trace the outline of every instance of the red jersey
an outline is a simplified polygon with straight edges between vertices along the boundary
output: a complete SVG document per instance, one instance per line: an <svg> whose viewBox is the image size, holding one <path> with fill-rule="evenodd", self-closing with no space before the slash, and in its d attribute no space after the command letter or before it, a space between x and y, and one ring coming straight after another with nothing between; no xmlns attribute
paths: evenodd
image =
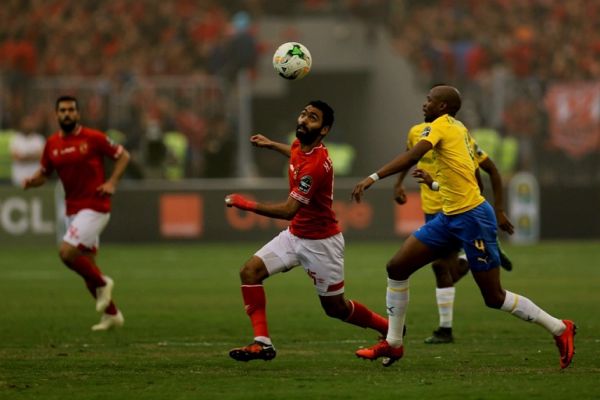
<svg viewBox="0 0 600 400"><path fill-rule="evenodd" d="M299 237L309 239L322 239L330 237L340 232L338 224L332 207L333 199L333 166L325 146L322 143L307 153L302 152L300 142L296 139L293 143L291 149L290 163L288 172L290 189L290 196L303 204L292 220L290 227L290 232Z"/></svg>
<svg viewBox="0 0 600 400"><path fill-rule="evenodd" d="M110 212L110 196L102 196L95 190L105 182L103 158L108 157L115 159L119 157L123 150L122 146L114 143L102 132L80 126L73 133L66 135L59 131L50 136L46 142L41 161L42 172L48 177L55 169L64 187L67 215L72 215L83 209L90 209L100 212Z"/></svg>

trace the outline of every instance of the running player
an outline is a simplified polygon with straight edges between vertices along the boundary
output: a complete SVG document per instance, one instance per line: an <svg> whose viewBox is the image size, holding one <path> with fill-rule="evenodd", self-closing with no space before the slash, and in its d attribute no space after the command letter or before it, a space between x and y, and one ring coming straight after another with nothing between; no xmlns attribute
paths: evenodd
<svg viewBox="0 0 600 400"><path fill-rule="evenodd" d="M452 251L456 251L462 247L465 251L472 274L488 307L505 311L523 320L541 325L552 335L560 352L560 368L569 367L574 355L574 337L576 329L572 321L558 319L550 315L527 298L503 289L500 282L499 266L500 262L496 236L497 224L493 209L480 193L475 174L474 154L469 143L469 133L463 124L454 118L461 105L460 91L451 86L436 86L430 90L423 108L425 117L431 119L431 129L423 132L420 140L410 151L404 152L358 183L351 194L358 203L370 185L378 180L407 169L415 164L429 151L433 149L436 166L436 178L439 182L443 213L434 218L408 237L401 248L387 264L388 281L386 298L389 326L387 337L371 347L357 350L357 357L373 360L382 357L384 366L391 365L403 356L404 351L402 334L409 300L409 277L420 268Z"/></svg>
<svg viewBox="0 0 600 400"><path fill-rule="evenodd" d="M25 180L23 186L27 189L43 185L51 174L56 171L63 185L65 193L67 230L59 249L59 255L63 263L83 278L89 291L96 299L96 311L103 313L100 322L92 326L93 331L100 331L122 326L124 322L123 314L119 311L112 300L113 280L101 272L95 260L100 235L110 218L111 197L115 192L117 183L125 170L130 158L129 153L120 145L114 143L103 133L81 125L77 98L63 95L56 100L56 114L60 130L49 137L45 145L41 160L41 166L35 174ZM113 171L109 178L105 180L103 161L105 157L115 160Z"/></svg>
<svg viewBox="0 0 600 400"><path fill-rule="evenodd" d="M428 344L439 344L450 343L454 341L452 330L455 293L455 284L470 270L464 253L452 252L447 256L434 261L432 267L436 281L436 300L439 317L439 327L424 341ZM434 164L433 151L429 151L417 162L415 174L420 183L426 183L420 186L421 204L427 222L442 212L442 201L439 191L439 184L430 178L436 174ZM498 222L498 226L509 234L513 233L514 228L504 211L504 203L502 181L496 166L486 153L473 140L471 143L476 164L490 176L494 197L494 210ZM407 140L407 151L413 148L420 139L423 131L431 129L431 121L426 121L416 125L409 130ZM403 181L408 171L408 170L400 172L395 187L395 201L401 205L406 203L406 197L403 185ZM501 266L507 270L512 270L512 263L499 247Z"/></svg>
<svg viewBox="0 0 600 400"><path fill-rule="evenodd" d="M269 360L275 358L276 352L269 334L266 315L266 300L263 281L271 276L302 265L313 282L323 308L327 315L361 327L374 329L382 335L386 334L388 325L387 320L354 300L344 298L344 240L332 208L334 175L332 162L322 141L331 129L334 121L334 111L329 105L321 101L312 101L301 111L297 120L296 133L297 139L290 145L272 141L262 135L255 135L250 138L253 145L274 150L290 158L288 176L290 190L287 200L272 204L251 201L238 194L231 194L225 197L226 205L273 218L291 220L290 226L255 253L243 266L240 273L243 302L254 331L254 341L250 345L232 349L229 354L234 360L247 361L256 359Z"/></svg>

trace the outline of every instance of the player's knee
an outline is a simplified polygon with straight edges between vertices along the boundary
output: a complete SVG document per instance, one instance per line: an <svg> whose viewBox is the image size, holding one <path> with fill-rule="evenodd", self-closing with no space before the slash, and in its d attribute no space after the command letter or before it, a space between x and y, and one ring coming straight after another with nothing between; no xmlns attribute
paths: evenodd
<svg viewBox="0 0 600 400"><path fill-rule="evenodd" d="M341 305L337 304L331 304L324 306L323 307L325 312L327 316L333 318L343 320L347 319L349 315L349 310L345 307Z"/></svg>
<svg viewBox="0 0 600 400"><path fill-rule="evenodd" d="M404 280L408 278L409 277L405 277L402 273L402 267L400 263L392 259L386 264L386 269L388 277L392 279L399 280Z"/></svg>
<svg viewBox="0 0 600 400"><path fill-rule="evenodd" d="M500 293L489 293L484 295L484 301L486 306L493 309L499 309L501 308L504 301L504 296Z"/></svg>
<svg viewBox="0 0 600 400"><path fill-rule="evenodd" d="M432 268L433 271L436 277L442 276L447 274L448 270L445 265L440 262L436 260L431 264Z"/></svg>
<svg viewBox="0 0 600 400"><path fill-rule="evenodd" d="M66 247L61 247L59 250L59 257L64 264L68 266L69 266L69 264L73 262L76 257L75 253L68 248Z"/></svg>
<svg viewBox="0 0 600 400"><path fill-rule="evenodd" d="M243 284L260 284L264 278L257 267L247 262L240 270L240 279Z"/></svg>

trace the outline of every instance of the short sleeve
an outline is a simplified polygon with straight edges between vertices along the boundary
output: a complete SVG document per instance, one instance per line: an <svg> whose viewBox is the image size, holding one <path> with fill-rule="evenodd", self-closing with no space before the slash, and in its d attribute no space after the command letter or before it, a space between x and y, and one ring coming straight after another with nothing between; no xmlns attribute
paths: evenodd
<svg viewBox="0 0 600 400"><path fill-rule="evenodd" d="M433 148L442 140L442 136L443 130L438 128L433 124L426 127L421 133L419 140L425 140L431 143Z"/></svg>
<svg viewBox="0 0 600 400"><path fill-rule="evenodd" d="M97 132L92 136L94 145L100 153L110 158L114 159L118 159L123 151L123 147L113 141L106 135L100 132Z"/></svg>

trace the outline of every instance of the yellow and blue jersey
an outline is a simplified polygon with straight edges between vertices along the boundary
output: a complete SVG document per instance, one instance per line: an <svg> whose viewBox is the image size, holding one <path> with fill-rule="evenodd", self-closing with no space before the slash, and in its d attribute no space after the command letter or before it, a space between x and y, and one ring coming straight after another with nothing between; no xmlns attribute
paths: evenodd
<svg viewBox="0 0 600 400"><path fill-rule="evenodd" d="M458 120L448 115L440 116L421 132L420 139L429 141L433 147L432 152L434 165L436 166L434 178L440 185L440 194L442 201L442 212L447 215L459 214L470 210L482 204L485 200L481 194L475 175L475 171L478 166L478 160L484 161L484 152L479 156L466 127Z"/></svg>

